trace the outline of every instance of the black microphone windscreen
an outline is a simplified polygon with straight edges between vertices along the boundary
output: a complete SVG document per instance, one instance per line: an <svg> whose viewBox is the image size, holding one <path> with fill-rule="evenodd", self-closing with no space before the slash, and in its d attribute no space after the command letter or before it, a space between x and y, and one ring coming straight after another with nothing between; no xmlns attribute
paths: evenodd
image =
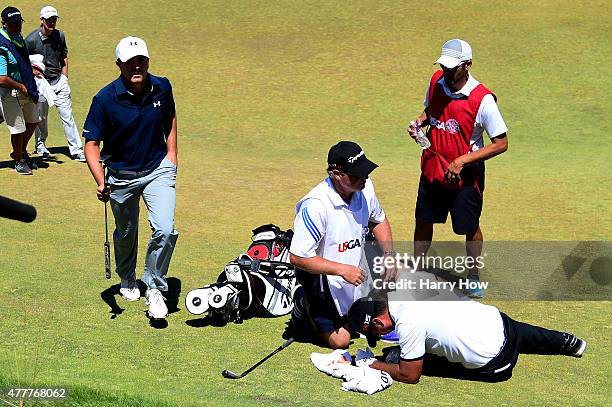
<svg viewBox="0 0 612 407"><path fill-rule="evenodd" d="M35 219L37 214L36 210L33 206L26 204L1 196L0 197L0 217L16 220L23 222L31 222Z"/></svg>

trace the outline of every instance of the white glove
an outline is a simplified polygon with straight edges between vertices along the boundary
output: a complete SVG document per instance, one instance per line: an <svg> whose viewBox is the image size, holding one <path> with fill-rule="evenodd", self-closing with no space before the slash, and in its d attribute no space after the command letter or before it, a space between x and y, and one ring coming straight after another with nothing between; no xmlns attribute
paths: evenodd
<svg viewBox="0 0 612 407"><path fill-rule="evenodd" d="M345 382L342 385L341 389L345 391L352 391L364 393L370 395L388 388L394 382L388 373L383 371L377 370L364 365L360 367L352 367L346 370L344 378Z"/></svg>
<svg viewBox="0 0 612 407"><path fill-rule="evenodd" d="M347 367L352 367L351 364L352 359L347 350L338 349L328 354L312 352L310 356L311 361L316 368L321 371L336 378L343 378Z"/></svg>

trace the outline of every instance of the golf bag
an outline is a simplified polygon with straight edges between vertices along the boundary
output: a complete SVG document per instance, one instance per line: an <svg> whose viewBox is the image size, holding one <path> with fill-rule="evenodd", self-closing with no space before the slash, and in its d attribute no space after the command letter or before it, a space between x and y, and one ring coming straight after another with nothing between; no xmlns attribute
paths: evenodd
<svg viewBox="0 0 612 407"><path fill-rule="evenodd" d="M288 314L293 309L293 296L297 283L295 269L289 262L289 248L293 234L292 230L283 231L275 225L269 224L253 229L252 242L247 251L226 265L215 283L191 291L186 295L185 304L187 309L191 314L200 315L207 312L214 319L222 323L232 322L241 323L243 318L252 316L275 317Z"/></svg>

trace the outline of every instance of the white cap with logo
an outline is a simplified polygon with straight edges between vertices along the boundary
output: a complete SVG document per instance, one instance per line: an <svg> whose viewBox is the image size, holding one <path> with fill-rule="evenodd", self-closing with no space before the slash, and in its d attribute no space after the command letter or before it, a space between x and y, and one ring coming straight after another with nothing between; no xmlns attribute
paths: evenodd
<svg viewBox="0 0 612 407"><path fill-rule="evenodd" d="M452 69L464 62L472 59L472 49L468 43L460 39L452 39L443 44L441 51L441 56L433 64L440 64L447 68Z"/></svg>
<svg viewBox="0 0 612 407"><path fill-rule="evenodd" d="M116 58L122 62L125 62L136 56L144 56L149 58L148 48L144 40L140 38L136 37L129 36L124 38L117 44L116 51Z"/></svg>
<svg viewBox="0 0 612 407"><path fill-rule="evenodd" d="M48 19L55 16L59 18L57 10L54 7L50 6L46 6L41 9L40 14L40 18L47 19Z"/></svg>

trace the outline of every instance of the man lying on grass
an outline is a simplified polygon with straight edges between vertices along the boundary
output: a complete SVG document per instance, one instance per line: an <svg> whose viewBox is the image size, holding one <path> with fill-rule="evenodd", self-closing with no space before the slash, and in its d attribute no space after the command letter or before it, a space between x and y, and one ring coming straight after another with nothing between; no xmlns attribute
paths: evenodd
<svg viewBox="0 0 612 407"><path fill-rule="evenodd" d="M400 353L396 363L387 363L373 359L369 367L389 373L394 380L413 384L418 382L422 374L490 382L509 380L520 353L581 357L586 347L586 342L569 333L555 331L513 320L497 308L470 300L464 301L389 301L385 299L363 298L353 304L348 313L349 329L366 335L370 341L395 329L399 337Z"/></svg>

